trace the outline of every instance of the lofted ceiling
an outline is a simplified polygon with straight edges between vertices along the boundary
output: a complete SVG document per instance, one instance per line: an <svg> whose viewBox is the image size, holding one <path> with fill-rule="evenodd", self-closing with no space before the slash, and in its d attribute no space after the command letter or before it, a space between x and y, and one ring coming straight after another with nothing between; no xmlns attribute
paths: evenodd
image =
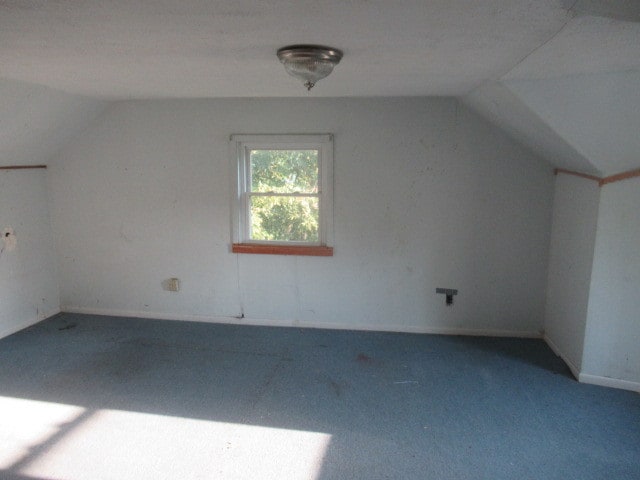
<svg viewBox="0 0 640 480"><path fill-rule="evenodd" d="M640 166L640 135L634 135L640 122L640 1L636 0L437 0L286 0L127 0L0 0L0 75L2 79L47 86L68 93L104 99L154 98L339 96L455 96L561 167L602 174ZM323 80L309 93L285 72L274 54L279 47L297 43L320 43L343 49L345 56L332 75Z"/></svg>

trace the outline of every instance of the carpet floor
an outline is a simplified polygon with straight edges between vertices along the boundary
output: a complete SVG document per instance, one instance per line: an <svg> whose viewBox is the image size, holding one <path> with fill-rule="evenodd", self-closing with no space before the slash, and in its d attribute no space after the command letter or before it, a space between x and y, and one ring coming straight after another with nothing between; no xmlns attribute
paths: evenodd
<svg viewBox="0 0 640 480"><path fill-rule="evenodd" d="M540 340L428 335L223 325L68 314L61 314L0 341L0 478L9 480L194 479L438 479L563 479L640 479L640 394L576 383L565 364Z"/></svg>

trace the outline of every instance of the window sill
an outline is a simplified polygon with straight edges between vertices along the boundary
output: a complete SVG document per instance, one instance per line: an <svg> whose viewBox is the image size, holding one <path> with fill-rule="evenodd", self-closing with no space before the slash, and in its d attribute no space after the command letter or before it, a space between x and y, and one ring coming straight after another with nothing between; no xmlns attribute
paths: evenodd
<svg viewBox="0 0 640 480"><path fill-rule="evenodd" d="M257 254L286 255L311 256L333 256L333 248L325 246L304 246L255 244L239 243L234 243L232 246L232 253Z"/></svg>

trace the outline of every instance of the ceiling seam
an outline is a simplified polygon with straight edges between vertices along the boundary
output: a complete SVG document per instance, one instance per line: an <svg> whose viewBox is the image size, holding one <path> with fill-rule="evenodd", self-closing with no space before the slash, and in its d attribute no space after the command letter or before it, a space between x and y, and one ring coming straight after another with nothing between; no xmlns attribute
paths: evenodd
<svg viewBox="0 0 640 480"><path fill-rule="evenodd" d="M570 21L574 18L574 13L573 11L579 1L580 0L575 0L571 6L567 11L566 19L560 28L541 44L534 48L533 49L505 71L496 76L496 78L486 79L477 86L462 96L470 95L477 90L492 82L499 82L504 77L528 59L532 55L545 46L558 36L566 27Z"/></svg>
<svg viewBox="0 0 640 480"><path fill-rule="evenodd" d="M580 0L575 0L571 7L567 11L566 19L561 27L550 37L540 45L536 47L530 52L527 54L513 66L508 70L500 75L498 78L499 80L523 63L532 55L545 46L558 36L566 27L570 21L574 18L574 13L573 11L579 1Z"/></svg>

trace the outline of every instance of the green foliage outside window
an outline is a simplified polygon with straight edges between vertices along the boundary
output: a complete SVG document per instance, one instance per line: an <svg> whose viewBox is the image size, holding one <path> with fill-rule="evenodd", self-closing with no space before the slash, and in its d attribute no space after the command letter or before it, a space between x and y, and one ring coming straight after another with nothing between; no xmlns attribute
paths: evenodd
<svg viewBox="0 0 640 480"><path fill-rule="evenodd" d="M318 184L319 177L318 162L318 150L251 150L250 155L251 183L251 194L259 193L263 195L250 195L251 233L251 240L310 242L318 242L319 207Z"/></svg>

